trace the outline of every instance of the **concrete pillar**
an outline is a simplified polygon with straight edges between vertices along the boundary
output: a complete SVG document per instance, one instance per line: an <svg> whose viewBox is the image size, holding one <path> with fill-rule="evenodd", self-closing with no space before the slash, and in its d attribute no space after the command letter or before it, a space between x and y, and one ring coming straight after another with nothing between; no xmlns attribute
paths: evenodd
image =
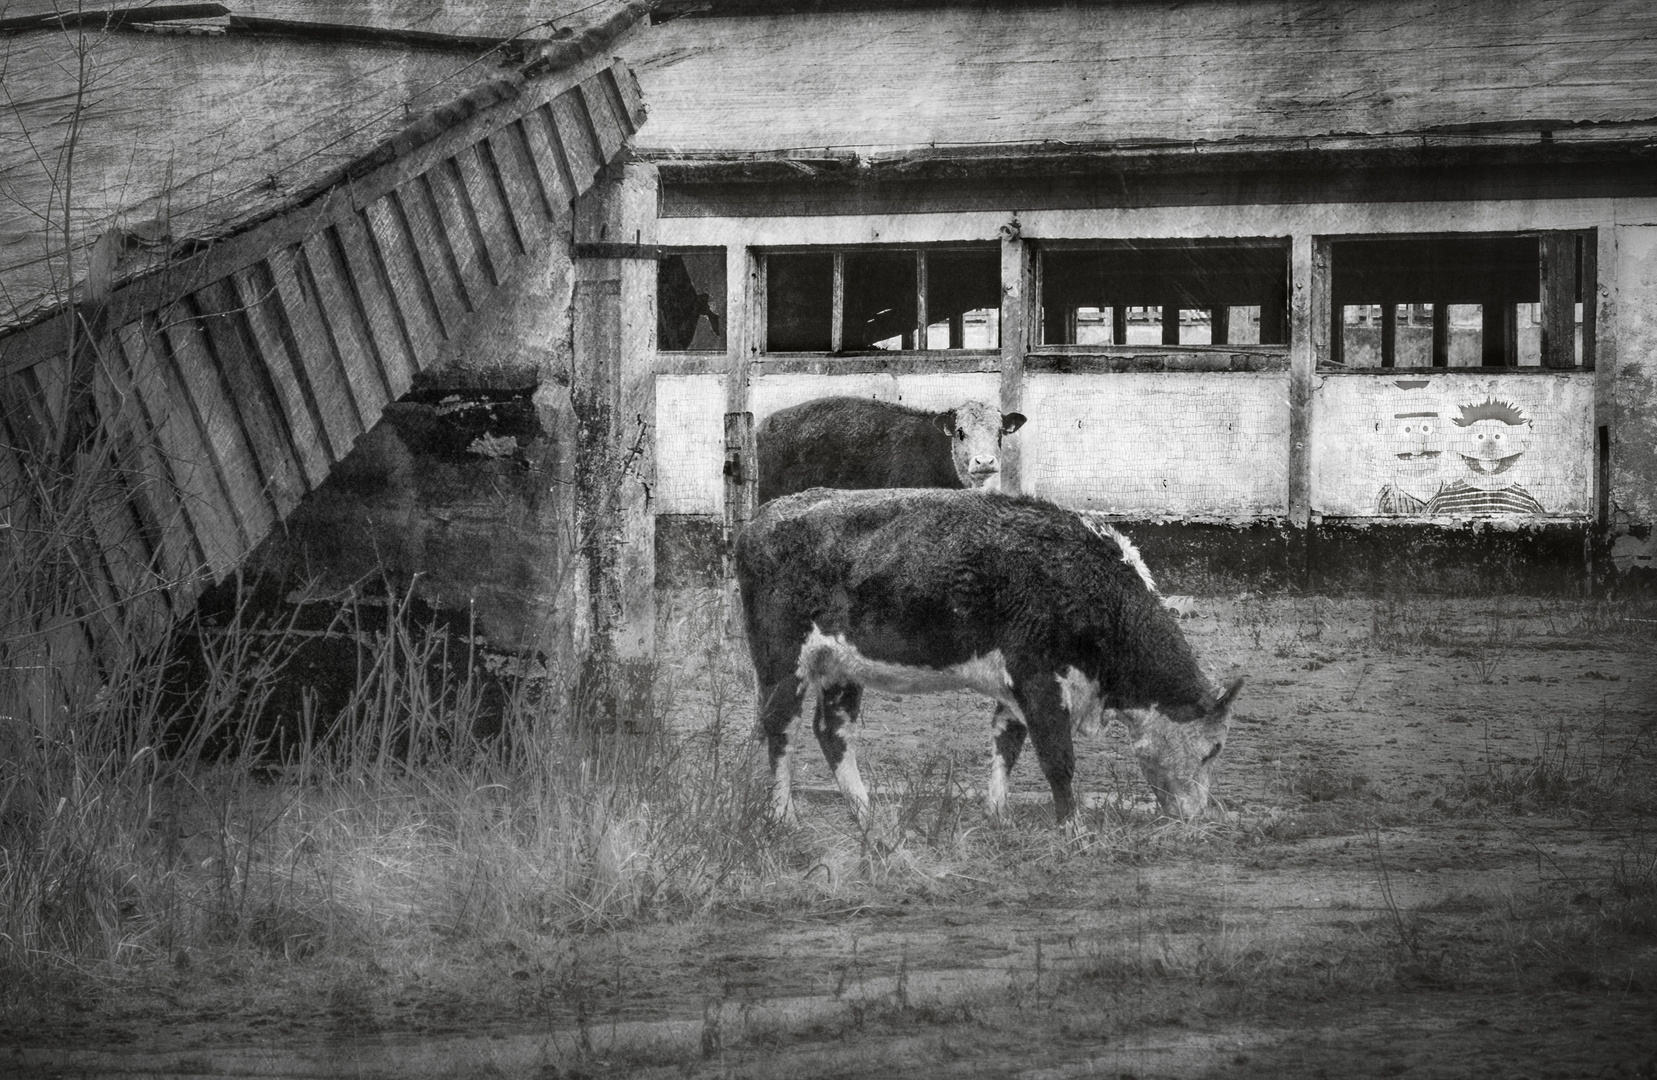
<svg viewBox="0 0 1657 1080"><path fill-rule="evenodd" d="M574 234L575 278L572 311L572 360L571 404L578 422L578 460L575 467L578 540L586 556L591 635L579 703L589 721L604 728L647 729L653 724L654 626L654 521L651 493L654 483L654 375L657 174L654 166L639 163L617 164L576 205Z"/></svg>

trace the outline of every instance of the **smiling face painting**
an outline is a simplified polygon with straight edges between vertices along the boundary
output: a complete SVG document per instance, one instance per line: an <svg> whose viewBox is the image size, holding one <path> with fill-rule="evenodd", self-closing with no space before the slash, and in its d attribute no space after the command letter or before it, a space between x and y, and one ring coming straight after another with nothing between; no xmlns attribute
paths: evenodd
<svg viewBox="0 0 1657 1080"><path fill-rule="evenodd" d="M1508 402L1488 399L1481 403L1461 405L1450 446L1463 468L1460 476L1431 499L1426 510L1427 514L1474 515L1544 514L1542 505L1517 481L1515 471L1530 443L1531 422L1517 407Z"/></svg>
<svg viewBox="0 0 1657 1080"><path fill-rule="evenodd" d="M1421 392L1429 386L1428 380L1398 380L1394 384L1401 392L1376 415L1375 426L1383 446L1383 483L1377 495L1376 510L1378 514L1420 514L1442 486L1441 471L1446 448L1445 423L1436 400Z"/></svg>

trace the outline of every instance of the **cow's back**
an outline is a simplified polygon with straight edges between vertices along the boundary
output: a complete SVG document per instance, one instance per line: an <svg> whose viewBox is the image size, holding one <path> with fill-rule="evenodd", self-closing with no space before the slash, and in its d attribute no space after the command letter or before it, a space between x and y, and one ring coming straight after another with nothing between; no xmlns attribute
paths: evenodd
<svg viewBox="0 0 1657 1080"><path fill-rule="evenodd" d="M950 452L949 437L934 425L932 414L896 404L851 397L833 397L806 402L771 414L761 423L755 437L759 462L758 499L761 503L816 487L856 490L916 487L960 489L962 485Z"/></svg>

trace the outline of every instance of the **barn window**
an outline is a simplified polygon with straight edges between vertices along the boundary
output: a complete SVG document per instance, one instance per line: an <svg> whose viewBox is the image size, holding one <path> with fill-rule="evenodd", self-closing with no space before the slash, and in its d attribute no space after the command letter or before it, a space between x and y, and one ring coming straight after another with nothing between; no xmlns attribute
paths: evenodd
<svg viewBox="0 0 1657 1080"><path fill-rule="evenodd" d="M906 350L995 349L999 347L1000 258L997 247L925 248L880 247L859 249L774 252L766 254L766 346L768 351L859 352Z"/></svg>
<svg viewBox="0 0 1657 1080"><path fill-rule="evenodd" d="M723 352L726 348L726 267L724 249L687 249L661 252L658 264L658 348L667 351Z"/></svg>
<svg viewBox="0 0 1657 1080"><path fill-rule="evenodd" d="M1041 253L1041 342L1045 345L1114 346L1287 345L1289 240L1273 238L1256 239L1147 240L1091 242L1084 247L1048 245Z"/></svg>
<svg viewBox="0 0 1657 1080"><path fill-rule="evenodd" d="M1569 368L1592 363L1592 312L1582 302L1593 290L1593 233L1563 232L1508 236L1419 236L1337 239L1328 242L1331 318L1327 363L1344 368L1527 367Z"/></svg>

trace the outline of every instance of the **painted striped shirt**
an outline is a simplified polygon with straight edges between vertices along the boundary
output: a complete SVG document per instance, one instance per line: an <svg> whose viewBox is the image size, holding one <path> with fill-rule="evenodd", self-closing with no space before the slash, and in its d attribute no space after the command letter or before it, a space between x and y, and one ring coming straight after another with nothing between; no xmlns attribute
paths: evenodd
<svg viewBox="0 0 1657 1080"><path fill-rule="evenodd" d="M1427 503L1426 513L1430 515L1539 515L1545 513L1544 507L1522 486L1517 484L1494 490L1481 490L1459 480L1446 486Z"/></svg>

